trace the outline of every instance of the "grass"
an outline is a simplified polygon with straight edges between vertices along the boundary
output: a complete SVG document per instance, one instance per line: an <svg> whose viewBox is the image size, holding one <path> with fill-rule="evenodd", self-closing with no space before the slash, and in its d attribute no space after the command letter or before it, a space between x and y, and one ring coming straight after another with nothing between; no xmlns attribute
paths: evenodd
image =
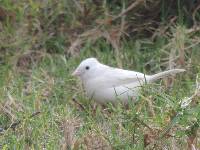
<svg viewBox="0 0 200 150"><path fill-rule="evenodd" d="M74 36L68 28L76 30L78 34L85 33L84 29L90 30L96 24L91 20L100 10L101 18L105 17L103 8L97 8L92 5L96 14L92 14L88 15L88 22L82 21L77 10L78 5L68 1L59 3L52 1L48 1L48 4L41 2L32 1L13 4L12 1L4 0L0 2L8 12L2 17L7 19L2 22L0 56L0 149L90 149L161 149L165 147L169 149L186 149L192 146L199 147L199 125L200 107L198 94L193 97L191 102L185 107L181 107L181 103L186 97L190 97L194 94L196 87L196 77L200 72L199 58L200 54L199 47L199 31L191 27L184 26L181 18L181 22L169 24L164 33L158 31L159 29L163 31L161 27L155 31L151 39L148 37L141 37L140 33L133 37L120 38L120 44L116 46L114 41L108 36L100 36L95 40L93 36L79 37ZM130 102L128 108L120 104L116 106L109 104L102 106L87 98L79 80L70 75L80 62L80 61L88 57L97 57L101 62L116 67L120 65L126 69L134 70L150 74L175 67L185 68L187 71L169 79L164 79L153 84L145 86L141 91L141 93L136 102ZM72 52L67 51L69 48L78 38L82 44L77 44ZM100 30L107 30L113 33L109 28L115 28L112 26L103 26ZM109 11L109 6L104 2L105 11ZM69 3L74 7L70 7L64 3ZM113 13L117 13L121 9L117 9ZM162 20L167 14L163 13ZM85 28L80 28L82 23ZM85 7L90 6L88 2ZM11 18L14 14L15 19Z"/></svg>

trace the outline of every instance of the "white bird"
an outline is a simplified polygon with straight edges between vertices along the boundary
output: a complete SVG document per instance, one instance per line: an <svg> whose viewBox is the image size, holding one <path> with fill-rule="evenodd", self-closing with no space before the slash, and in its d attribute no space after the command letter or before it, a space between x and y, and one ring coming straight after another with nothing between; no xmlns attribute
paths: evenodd
<svg viewBox="0 0 200 150"><path fill-rule="evenodd" d="M84 60L80 63L80 64L72 74L74 76L78 76L81 80L83 84L85 90L88 97L91 98L100 103L112 102L113 103L117 101L118 100L123 101L121 102L126 103L131 99L135 100L134 99L138 96L140 87L144 84L146 83L150 83L159 79L167 76L186 71L183 69L174 69L158 73L154 75L146 75L142 73L133 71L125 70L108 66L101 63L95 58L88 58Z"/></svg>

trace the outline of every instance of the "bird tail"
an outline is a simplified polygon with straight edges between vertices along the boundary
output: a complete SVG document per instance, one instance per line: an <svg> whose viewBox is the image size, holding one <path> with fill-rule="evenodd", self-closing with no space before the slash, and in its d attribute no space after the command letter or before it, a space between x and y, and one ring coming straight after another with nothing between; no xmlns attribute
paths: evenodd
<svg viewBox="0 0 200 150"><path fill-rule="evenodd" d="M173 74L180 73L185 71L185 69L173 69L169 70L155 74L156 75L151 75L148 81L151 82L155 81L162 78L166 77Z"/></svg>

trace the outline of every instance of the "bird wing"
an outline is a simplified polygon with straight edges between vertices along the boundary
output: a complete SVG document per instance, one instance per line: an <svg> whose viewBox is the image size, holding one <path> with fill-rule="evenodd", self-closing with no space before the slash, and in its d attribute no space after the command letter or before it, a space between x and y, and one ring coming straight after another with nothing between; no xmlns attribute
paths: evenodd
<svg viewBox="0 0 200 150"><path fill-rule="evenodd" d="M108 76L115 78L113 79L118 80L115 82L120 82L125 84L138 81L139 82L140 80L144 80L146 75L145 74L133 71L126 70L115 68L113 68L113 70L107 72L107 76L110 77Z"/></svg>
<svg viewBox="0 0 200 150"><path fill-rule="evenodd" d="M102 75L100 76L99 76L94 80L97 80L99 85L102 87L114 87L128 84L136 82L140 82L146 80L144 79L150 77L146 75L145 74L133 71L125 70L116 68L108 67L107 67L103 69L102 70L100 74Z"/></svg>

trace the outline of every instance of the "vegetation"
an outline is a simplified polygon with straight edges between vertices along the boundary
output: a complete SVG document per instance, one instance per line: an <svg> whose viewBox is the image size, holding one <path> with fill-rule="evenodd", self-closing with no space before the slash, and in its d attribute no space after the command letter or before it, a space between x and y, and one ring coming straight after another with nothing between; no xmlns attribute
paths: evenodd
<svg viewBox="0 0 200 150"><path fill-rule="evenodd" d="M0 0L0 7L0 108L0 149L92 149L194 149L200 147L199 129L200 117L200 106L199 102L200 90L199 80L200 66L199 60L200 54L200 30L199 26L200 17L198 0L134 0L114 1L88 0L84 1L68 0L47 0L43 1L33 0L26 1ZM183 68L187 70L184 74L177 75L143 88L136 102L130 102L129 106L107 104L102 106L87 98L78 79L72 77L71 74L80 61L88 57L97 57L100 61L112 66L119 67L151 74L173 68Z"/></svg>

